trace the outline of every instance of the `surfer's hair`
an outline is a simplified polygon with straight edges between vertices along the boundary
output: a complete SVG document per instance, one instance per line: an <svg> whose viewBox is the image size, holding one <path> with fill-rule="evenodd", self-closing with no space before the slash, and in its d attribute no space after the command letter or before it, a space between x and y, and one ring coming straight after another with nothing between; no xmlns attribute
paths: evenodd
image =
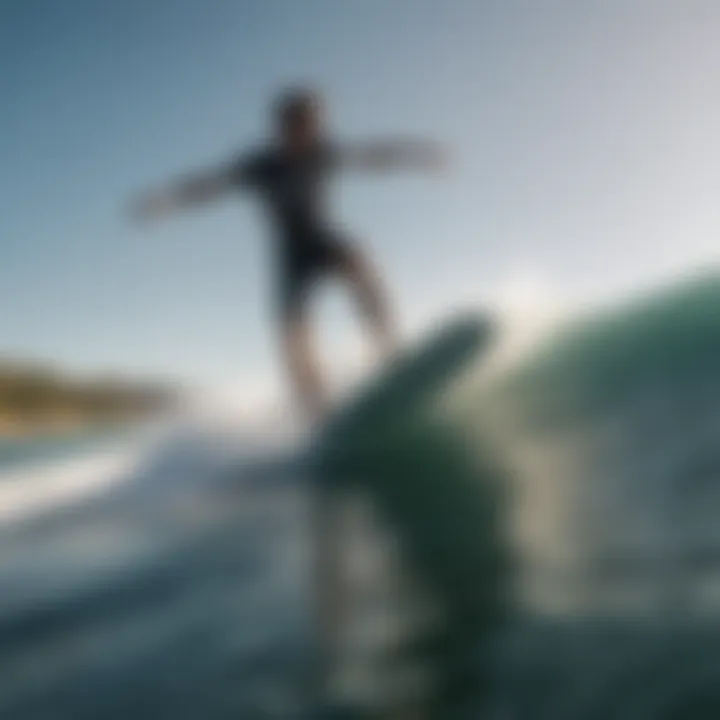
<svg viewBox="0 0 720 720"><path fill-rule="evenodd" d="M273 110L274 120L279 129L283 131L291 130L315 115L320 111L321 101L319 93L309 87L295 87L286 90L277 97Z"/></svg>

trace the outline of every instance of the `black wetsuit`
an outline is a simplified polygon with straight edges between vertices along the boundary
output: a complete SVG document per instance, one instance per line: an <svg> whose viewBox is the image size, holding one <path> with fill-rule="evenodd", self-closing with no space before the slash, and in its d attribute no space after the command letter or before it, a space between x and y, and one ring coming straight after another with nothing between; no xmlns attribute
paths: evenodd
<svg viewBox="0 0 720 720"><path fill-rule="evenodd" d="M332 174L339 163L339 153L328 144L320 143L296 156L274 149L262 150L239 158L230 168L231 182L234 186L256 190L265 205L272 223L276 242L279 287L277 293L278 310L282 319L297 317L304 312L308 293L313 283L325 274L340 271L351 263L357 252L329 218L327 203L327 187Z"/></svg>

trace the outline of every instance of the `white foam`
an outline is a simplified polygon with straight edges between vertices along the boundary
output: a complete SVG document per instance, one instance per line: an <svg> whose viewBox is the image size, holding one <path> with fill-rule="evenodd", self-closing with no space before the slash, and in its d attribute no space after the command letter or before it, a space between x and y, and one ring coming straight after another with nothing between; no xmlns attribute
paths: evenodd
<svg viewBox="0 0 720 720"><path fill-rule="evenodd" d="M79 502L101 493L111 486L121 481L131 473L138 460L139 450L128 448L123 450L105 451L43 465L10 470L0 474L0 525L18 521L63 506Z"/></svg>

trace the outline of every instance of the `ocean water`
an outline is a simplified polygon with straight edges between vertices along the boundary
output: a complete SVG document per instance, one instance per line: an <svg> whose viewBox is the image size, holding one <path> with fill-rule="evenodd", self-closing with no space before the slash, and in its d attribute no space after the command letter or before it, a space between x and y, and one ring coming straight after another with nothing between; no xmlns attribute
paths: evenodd
<svg viewBox="0 0 720 720"><path fill-rule="evenodd" d="M71 499L16 514L0 524L0 718L253 717L295 717L308 702L308 666L313 646L309 623L309 516L307 484L302 476L275 473L257 480L258 459L278 462L277 438L267 441L197 428L178 428L116 465L95 465L95 481ZM65 468L71 473L79 467L76 459Z"/></svg>
<svg viewBox="0 0 720 720"><path fill-rule="evenodd" d="M720 718L720 276L708 275L558 326L520 356L488 373L484 357L441 403L398 438L379 470L383 482L369 483L371 504L349 503L348 561L356 575L353 654L368 661L350 663L349 682L358 693L376 694L378 679L396 678L396 666L431 657L433 674L462 681L463 710L448 694L432 705L428 718L629 719ZM110 718L314 718L308 673L314 653L310 619L311 484L306 464L287 462L285 441L184 428L124 455L116 466L100 468L73 493L0 518L0 718L12 720ZM383 646L424 600L447 613L444 627L457 644L428 652L411 646L405 656L383 654ZM408 570L417 597L389 597L383 583ZM66 485L74 469L66 464L64 479L44 486ZM12 485L37 482L37 477L15 477Z"/></svg>

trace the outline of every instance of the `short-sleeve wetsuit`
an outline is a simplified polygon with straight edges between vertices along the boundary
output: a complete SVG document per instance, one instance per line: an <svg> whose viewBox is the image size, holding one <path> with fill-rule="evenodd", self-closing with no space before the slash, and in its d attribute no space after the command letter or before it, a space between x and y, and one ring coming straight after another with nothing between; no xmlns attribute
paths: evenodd
<svg viewBox="0 0 720 720"><path fill-rule="evenodd" d="M332 174L339 164L339 152L328 143L319 143L300 154L293 156L279 150L271 149L260 150L240 157L230 166L230 183L235 187L256 191L267 210L275 238L278 267L277 304L281 318L286 319L298 316L304 312L309 290L314 282L324 274L339 271L348 266L356 256L357 251L331 221L328 211L328 187Z"/></svg>

